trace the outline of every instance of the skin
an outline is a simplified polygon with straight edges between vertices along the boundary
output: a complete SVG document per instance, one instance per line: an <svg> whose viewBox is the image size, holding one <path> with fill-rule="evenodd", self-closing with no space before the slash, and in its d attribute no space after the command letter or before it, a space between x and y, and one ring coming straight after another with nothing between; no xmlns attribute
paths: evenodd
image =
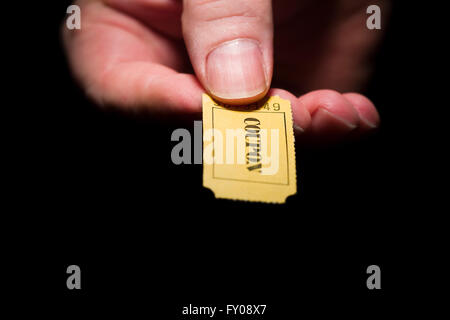
<svg viewBox="0 0 450 320"><path fill-rule="evenodd" d="M201 112L201 94L206 91L222 102L236 104L243 104L255 101L267 94L277 94L291 101L296 132L303 136L305 140L318 141L340 140L346 137L364 134L373 130L379 126L380 118L374 105L368 98L356 92L361 90L370 76L372 55L381 39L382 30L367 30L366 25L366 8L373 3L381 7L383 20L388 17L390 1L312 0L243 0L237 1L221 0L81 0L74 2L82 8L82 30L70 31L63 26L64 45L72 71L89 97L101 106L112 106L127 110L144 110L156 114L169 113L181 115ZM228 99L214 94L210 89L206 65L212 51L223 43L236 39L249 39L257 43L262 53L266 86L265 90L250 96Z"/></svg>

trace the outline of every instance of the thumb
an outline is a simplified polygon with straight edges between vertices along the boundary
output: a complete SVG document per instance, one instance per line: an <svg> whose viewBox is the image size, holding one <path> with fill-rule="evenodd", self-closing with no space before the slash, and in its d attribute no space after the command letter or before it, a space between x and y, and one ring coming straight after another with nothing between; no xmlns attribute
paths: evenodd
<svg viewBox="0 0 450 320"><path fill-rule="evenodd" d="M273 68L273 28L271 0L242 0L238 1L222 0L184 0L182 20L183 34L192 65L199 80L210 94L219 101L230 104L247 104L260 99L266 94L270 87Z"/></svg>

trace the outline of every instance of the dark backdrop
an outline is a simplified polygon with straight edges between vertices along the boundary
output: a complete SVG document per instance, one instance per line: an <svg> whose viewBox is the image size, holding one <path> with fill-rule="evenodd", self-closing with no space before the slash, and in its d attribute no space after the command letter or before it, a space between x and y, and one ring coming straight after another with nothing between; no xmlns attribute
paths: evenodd
<svg viewBox="0 0 450 320"><path fill-rule="evenodd" d="M432 18L424 9L395 3L393 16L384 43L377 56L376 70L366 94L377 104L382 120L381 128L376 134L357 142L319 149L297 148L298 195L288 199L286 205L268 205L215 199L210 191L202 188L202 168L198 165L173 165L170 159L172 131L179 126L193 129L193 122L160 122L150 118L102 111L88 101L71 78L59 40L59 28L69 1L60 1L42 8L39 27L26 28L25 59L12 81L18 83L21 89L14 93L17 110L26 113L15 124L13 133L20 143L14 143L13 148L19 156L11 167L14 208L27 250L16 252L24 261L22 268L36 263L40 268L33 290L64 309L64 316L94 314L144 315L172 318L180 316L182 304L267 304L268 316L300 316L308 310L316 314L338 314L362 317L387 314L387 307L396 307L398 314L419 307L413 302L442 270L433 254L437 234L429 234L430 226L425 218L435 213L434 202L424 199L432 184L427 182L432 170L425 160L431 156L432 142L423 134L430 129L425 124L438 119L440 115L429 111L433 106L429 94L435 82L426 72L429 66L429 43L441 38L437 31L431 34L424 28ZM82 270L82 291L68 291L65 286L66 269L69 264L79 264ZM369 291L366 287L366 267L372 264L380 265L382 273L382 291ZM29 292L30 287L24 283L23 292ZM402 297L408 297L407 303L400 302ZM434 272L424 274L429 266Z"/></svg>

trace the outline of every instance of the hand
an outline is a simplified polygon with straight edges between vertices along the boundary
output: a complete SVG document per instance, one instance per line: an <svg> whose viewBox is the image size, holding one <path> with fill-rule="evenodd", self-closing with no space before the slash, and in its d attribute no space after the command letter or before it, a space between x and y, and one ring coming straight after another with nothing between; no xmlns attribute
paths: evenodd
<svg viewBox="0 0 450 320"><path fill-rule="evenodd" d="M111 105L126 109L144 109L156 113L161 112L192 113L201 111L201 93L206 91L220 101L232 104L243 104L256 101L268 93L277 94L291 101L295 126L297 131L319 140L337 139L352 133L363 133L379 126L379 116L371 101L358 93L339 93L361 89L370 74L370 57L380 38L380 31L368 30L365 24L367 7L372 1L351 1L276 0L272 9L271 0L81 0L76 2L82 10L82 30L76 31L64 30L64 45L74 74L90 97L101 105ZM388 1L378 1L386 18ZM272 83L290 91L270 88Z"/></svg>

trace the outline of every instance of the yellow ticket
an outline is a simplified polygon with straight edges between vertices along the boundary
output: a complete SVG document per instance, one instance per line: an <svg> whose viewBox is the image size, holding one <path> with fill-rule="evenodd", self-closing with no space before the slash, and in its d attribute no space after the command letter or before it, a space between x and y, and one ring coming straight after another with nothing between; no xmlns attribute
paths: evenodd
<svg viewBox="0 0 450 320"><path fill-rule="evenodd" d="M284 203L287 197L296 193L297 189L293 123L290 102L277 96L272 96L249 106L231 106L221 104L215 101L207 94L203 94L203 183L204 187L211 189L217 198L222 198L251 201L279 203Z"/></svg>

